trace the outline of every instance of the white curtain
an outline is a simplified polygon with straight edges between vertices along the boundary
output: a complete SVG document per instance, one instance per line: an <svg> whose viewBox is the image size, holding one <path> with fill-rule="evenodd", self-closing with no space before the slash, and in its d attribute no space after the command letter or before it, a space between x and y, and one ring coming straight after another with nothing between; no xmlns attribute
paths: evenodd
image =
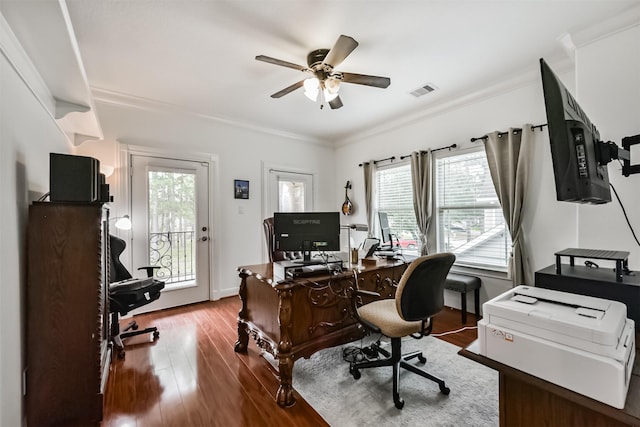
<svg viewBox="0 0 640 427"><path fill-rule="evenodd" d="M507 133L500 136L498 131L488 134L484 144L490 172L502 209L505 221L512 238L512 249L509 268L514 286L527 283L527 279L530 275L528 261L528 253L521 227L524 200L525 202L528 183L529 170L532 160L533 130L531 124L525 124L521 129L510 129Z"/></svg>
<svg viewBox="0 0 640 427"><path fill-rule="evenodd" d="M415 152L411 153L411 172L413 188L413 199L416 222L418 227L421 245L421 255L428 255L427 232L431 220L432 212L431 170L432 160L432 155L431 150L424 152Z"/></svg>
<svg viewBox="0 0 640 427"><path fill-rule="evenodd" d="M368 237L374 237L374 226L375 222L373 200L373 191L375 171L375 163L371 161L363 163L365 198L365 205L368 229Z"/></svg>

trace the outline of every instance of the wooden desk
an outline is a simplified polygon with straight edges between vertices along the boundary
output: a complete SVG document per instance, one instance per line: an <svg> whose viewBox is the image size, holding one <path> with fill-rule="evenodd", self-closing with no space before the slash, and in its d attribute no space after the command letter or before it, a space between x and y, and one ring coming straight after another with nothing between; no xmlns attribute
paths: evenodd
<svg viewBox="0 0 640 427"><path fill-rule="evenodd" d="M498 371L499 375L499 412L500 426L640 426L640 356L637 352L629 388L624 409L620 410L513 368L479 354L478 342L476 341L465 349L461 350L459 354Z"/></svg>
<svg viewBox="0 0 640 427"><path fill-rule="evenodd" d="M364 334L363 328L356 320L351 301L351 292L354 288L356 276L351 270L335 275L327 275L274 282L272 263L239 267L241 282L239 292L242 304L238 317L238 338L234 351L246 353L250 334L259 347L273 355L278 362L280 382L276 397L277 403L285 408L295 403L292 386L292 371L295 360L301 357L308 358L316 351L360 339ZM382 298L394 298L395 287L408 264L402 261L379 260L377 266L369 266L357 274L358 288L378 292Z"/></svg>

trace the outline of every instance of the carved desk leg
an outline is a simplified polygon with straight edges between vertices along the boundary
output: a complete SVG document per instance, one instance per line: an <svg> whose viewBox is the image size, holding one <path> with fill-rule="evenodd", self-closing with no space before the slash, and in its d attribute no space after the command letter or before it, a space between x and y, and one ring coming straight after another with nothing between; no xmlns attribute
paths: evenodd
<svg viewBox="0 0 640 427"><path fill-rule="evenodd" d="M295 402L292 385L292 375L294 360L291 353L292 346L291 335L291 300L292 294L291 290L279 291L279 307L280 339L277 352L278 362L278 367L280 379L280 384L276 395L276 399L279 406L284 407L292 406Z"/></svg>
<svg viewBox="0 0 640 427"><path fill-rule="evenodd" d="M238 333L238 339L235 344L234 351L241 353L247 353L248 349L248 343L249 337L245 321L247 313L246 300L246 282L248 275L242 271L239 276L241 277L241 283L239 289L239 295L242 301L242 305L238 315L237 327Z"/></svg>

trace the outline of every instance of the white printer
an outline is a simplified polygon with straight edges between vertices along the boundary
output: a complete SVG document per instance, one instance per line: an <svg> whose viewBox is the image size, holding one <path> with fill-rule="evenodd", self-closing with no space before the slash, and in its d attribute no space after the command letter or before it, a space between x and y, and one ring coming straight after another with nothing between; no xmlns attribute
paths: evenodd
<svg viewBox="0 0 640 427"><path fill-rule="evenodd" d="M635 356L635 329L633 320L627 319L626 305L619 302L534 287L519 286L483 304L483 319L478 322L478 334L480 354L540 378L620 409L624 407Z"/></svg>

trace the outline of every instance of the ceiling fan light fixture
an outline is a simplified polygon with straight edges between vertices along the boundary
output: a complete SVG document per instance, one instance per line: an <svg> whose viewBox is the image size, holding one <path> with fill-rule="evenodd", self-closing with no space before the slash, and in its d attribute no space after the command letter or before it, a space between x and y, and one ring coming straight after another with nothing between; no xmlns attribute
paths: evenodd
<svg viewBox="0 0 640 427"><path fill-rule="evenodd" d="M325 89L323 92L324 96L326 102L329 102L335 99L338 95L337 93L332 93L327 90L329 89Z"/></svg>
<svg viewBox="0 0 640 427"><path fill-rule="evenodd" d="M348 83L381 88L387 88L390 84L390 78L377 76L343 72L335 70L354 49L358 46L358 42L349 36L341 35L331 49L318 49L311 52L307 57L308 67L263 55L257 55L254 59L264 62L297 70L315 76L295 83L271 95L272 98L279 98L304 86L304 95L314 102L320 101L322 109L325 102L329 102L331 109L341 108L343 104L338 94L339 89L342 83Z"/></svg>
<svg viewBox="0 0 640 427"><path fill-rule="evenodd" d="M338 92L340 88L340 81L336 79L329 78L323 82L324 92L325 101L328 102L332 101L338 97Z"/></svg>
<svg viewBox="0 0 640 427"><path fill-rule="evenodd" d="M332 94L336 94L336 97L340 88L340 80L333 78L329 78L325 80L324 84L327 91Z"/></svg>
<svg viewBox="0 0 640 427"><path fill-rule="evenodd" d="M305 90L304 95L315 103L317 100L320 89L320 83L316 76L305 80L303 86Z"/></svg>

